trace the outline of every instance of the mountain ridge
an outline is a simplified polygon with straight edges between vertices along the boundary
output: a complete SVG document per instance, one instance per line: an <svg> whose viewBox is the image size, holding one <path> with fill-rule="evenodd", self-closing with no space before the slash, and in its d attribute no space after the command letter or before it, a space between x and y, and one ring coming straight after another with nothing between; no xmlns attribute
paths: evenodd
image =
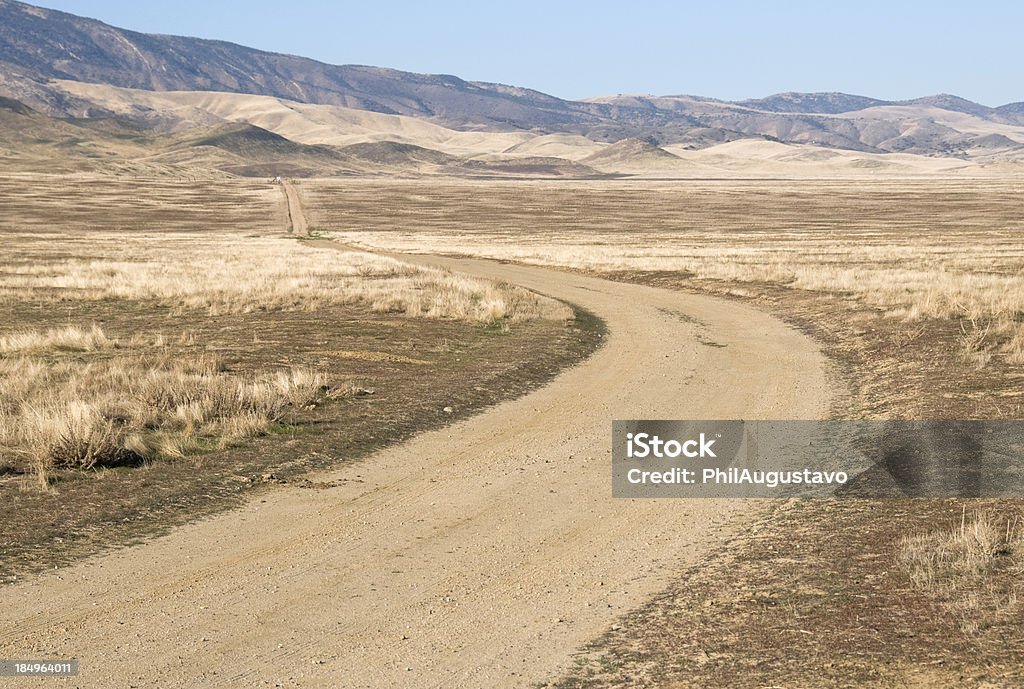
<svg viewBox="0 0 1024 689"><path fill-rule="evenodd" d="M147 106L113 109L107 100L68 84L98 84L122 89L125 100L142 93L210 92L272 97L284 102L339 107L371 113L417 118L456 131L578 135L603 144L629 139L650 142L652 146L699 149L741 139L766 140L867 153L899 152L946 157L1017 155L1024 142L1024 101L991 108L947 93L897 102L838 92L803 93L787 92L732 102L699 96L616 95L571 101L521 86L466 80L454 75L414 73L364 65L331 65L314 59L260 50L225 41L131 31L65 12L36 7L14 0L0 0L0 96L55 118L117 118L140 128L170 130L223 122L222 115L198 112L202 120L182 120L181 112L160 111Z"/></svg>

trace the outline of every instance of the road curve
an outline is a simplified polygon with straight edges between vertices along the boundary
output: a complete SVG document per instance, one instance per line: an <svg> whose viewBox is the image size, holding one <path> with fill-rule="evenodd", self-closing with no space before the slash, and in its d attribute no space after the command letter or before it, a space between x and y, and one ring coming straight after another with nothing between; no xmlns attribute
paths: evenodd
<svg viewBox="0 0 1024 689"><path fill-rule="evenodd" d="M583 306L606 321L608 343L583 364L564 372L542 389L444 429L427 433L329 475L340 487L319 491L285 487L232 512L178 529L170 535L6 588L0 627L0 658L80 658L82 673L69 687L525 687L550 679L570 664L572 652L663 587L675 573L728 533L736 516L753 505L743 501L615 500L610 497L610 426L614 418L818 418L826 413L830 394L824 358L809 339L758 310L721 300L530 267L467 259L409 258L507 281Z"/></svg>

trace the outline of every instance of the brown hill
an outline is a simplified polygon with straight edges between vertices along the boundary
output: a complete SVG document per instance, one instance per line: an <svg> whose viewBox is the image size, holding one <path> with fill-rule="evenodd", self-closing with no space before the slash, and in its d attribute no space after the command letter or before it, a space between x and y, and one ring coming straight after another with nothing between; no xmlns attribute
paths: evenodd
<svg viewBox="0 0 1024 689"><path fill-rule="evenodd" d="M1 111L28 116L25 106L54 117L88 120L116 118L150 131L171 132L243 121L302 144L339 146L386 141L423 147L465 159L518 147L537 135L581 135L599 144L637 138L699 150L738 140L769 140L868 153L900 152L962 158L1017 155L1024 140L1024 106L1018 103L992 108L947 94L897 102L840 93L784 93L759 99L731 102L694 96L618 96L569 101L526 88L357 65L335 66L300 57L277 54L221 41L131 32L90 19L9 0L0 0L0 96L7 99ZM287 150L284 141L252 140L226 142L228 154L245 157L250 149L260 161L297 155L326 162L332 151ZM353 128L354 117L299 111L301 107L339 106L368 115L359 135L331 131L338 126ZM209 104L212 93L276 100L279 107L232 111L232 103ZM436 130L409 136L400 133L406 126L385 121L396 114ZM655 161L657 152L624 148L601 165L646 156ZM500 148L471 138L486 132L503 132L508 137ZM396 156L401 167L410 152L385 147L369 156ZM119 142L129 143L141 133L128 128ZM586 146L574 146L569 159L580 161ZM352 162L377 164L353 150ZM97 132L98 139L121 136L111 130ZM141 97L159 93L183 98L145 99ZM418 158L412 164L447 165ZM290 117L288 129L275 123ZM57 138L74 138L66 129ZM387 131L366 132L378 125Z"/></svg>
<svg viewBox="0 0 1024 689"><path fill-rule="evenodd" d="M627 138L610 145L582 159L582 163L590 165L611 166L625 164L629 165L657 163L668 161L680 161L679 157L649 142L633 138Z"/></svg>
<svg viewBox="0 0 1024 689"><path fill-rule="evenodd" d="M402 168L417 168L435 166L453 165L460 161L459 158L431 149L411 144L399 143L392 141L383 141L353 144L339 149L340 153L349 158L361 160L374 165Z"/></svg>

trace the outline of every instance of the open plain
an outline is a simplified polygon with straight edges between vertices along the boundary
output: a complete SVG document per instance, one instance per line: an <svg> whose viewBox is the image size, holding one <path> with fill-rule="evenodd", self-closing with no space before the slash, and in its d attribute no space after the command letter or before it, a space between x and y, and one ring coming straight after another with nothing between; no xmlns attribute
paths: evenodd
<svg viewBox="0 0 1024 689"><path fill-rule="evenodd" d="M744 508L741 503L707 502L681 511L670 503L608 502L606 429L611 418L654 415L769 416L817 417L827 412L829 395L826 364L809 338L752 309L703 297L526 267L436 258L414 261L416 271L456 270L475 277L445 283L458 287L485 280L508 299L502 318L516 338L516 305L532 320L564 321L570 312L540 308L554 297L596 314L608 327L607 344L585 363L557 377L556 384L448 428L311 478L307 487L284 488L231 513L196 523L155 541L7 588L11 624L0 633L3 652L42 647L59 654L89 648L89 687L126 681L147 686L191 681L193 686L250 685L257 677L316 686L440 685L474 683L520 684L553 679L575 648L669 580L676 563L690 561L718 538L717 529ZM112 293L85 282L78 297L92 308L108 299L153 299L175 318L191 309L245 314L252 304L234 301L211 279L217 298L191 303L190 265L219 271L179 248L160 255L185 276L167 283L177 291L164 295L150 277L139 295L128 276L158 260L125 238L106 249L128 251L130 260L92 266L99 275L109 270L128 291ZM353 253L343 247L283 238L274 266L298 250L320 272ZM279 301L248 289L270 311L285 312L303 302ZM37 290L46 286L28 282L14 268L10 289ZM140 673L126 648L159 660ZM457 317L461 314L403 309L409 317ZM40 271L48 279L61 279L60 264ZM148 236L148 243L175 242L174 234ZM330 274L340 294L344 294L345 274ZM201 254L212 254L209 237L196 241ZM696 332L709 332L722 346L709 346ZM191 469L199 477L215 455ZM138 582L133 587L110 587L112 580ZM95 617L96 604L118 614ZM374 284L373 261L362 277ZM60 606L40 605L52 597Z"/></svg>
<svg viewBox="0 0 1024 689"><path fill-rule="evenodd" d="M203 181L80 176L77 181L19 174L5 186L2 364L20 384L4 400L6 624L0 631L0 654L77 655L88 669L79 686L470 686L633 686L633 682L722 683L742 656L766 658L729 686L756 686L781 675L804 686L830 686L840 676L896 687L932 662L919 649L944 633L959 635L923 686L942 686L957 672L978 686L1009 686L1021 646L1005 639L1019 610L1011 567L981 558L980 574L953 587L914 588L918 562L936 533L967 507L947 501L807 504L609 500L607 432L614 418L794 418L964 415L1010 419L1021 410L1020 184L1014 180L756 181L310 180L282 185L252 180ZM32 442L25 419L70 407L53 385L94 406L74 417L116 431L113 454L88 453L77 468L49 442ZM193 381L185 398L168 401L161 416L136 419L130 401L150 389L132 377ZM971 505L997 527L1021 513L1019 504ZM225 411L203 395L246 400L258 388L262 402ZM780 646L770 629L798 626L808 633ZM879 605L849 611L861 594ZM1009 533L999 552L1019 553ZM56 573L25 577L57 563Z"/></svg>
<svg viewBox="0 0 1024 689"><path fill-rule="evenodd" d="M114 688L919 689L1021 689L1024 685L1024 500L966 496L1024 494L1024 103L1018 90L1020 8L889 2L884 12L830 5L674 3L638 8L422 3L248 3L243 17L228 3L0 2L0 685ZM716 463L743 456L775 499L697 498L626 499L619 496L616 420L768 422L734 446L727 434L693 437ZM857 463L829 498L791 499L821 467L788 466L811 456L823 465ZM759 431L827 427L768 448ZM733 459L726 487L706 462L688 477L739 491Z"/></svg>
<svg viewBox="0 0 1024 689"><path fill-rule="evenodd" d="M372 186L372 202L358 183L304 182L312 224L349 245L411 253L436 252L558 267L581 274L727 298L779 317L815 340L831 362L834 380L831 414L839 418L1020 419L1024 408L1024 364L1021 360L1024 264L1020 206L1024 193L1019 179L825 179L557 182L454 182L425 189L413 179ZM831 686L1014 687L1021 681L1024 636L1020 632L1019 573L1024 549L1017 526L1024 508L1019 501L892 500L776 505L729 543L684 571L650 603L627 615L581 653L559 687L703 686ZM710 347L722 344L710 331L695 334Z"/></svg>
<svg viewBox="0 0 1024 689"><path fill-rule="evenodd" d="M1024 198L1024 184L1017 178L989 180L951 179L920 180L892 177L874 180L740 180L506 181L309 181L299 185L308 205L311 224L350 246L395 252L463 255L557 267L615 279L666 286L747 301L801 324L851 357L871 358L849 392L861 395L862 408L846 412L879 417L928 418L966 414L971 418L1019 417L1022 407L1020 384L1024 359L1024 220L1019 211ZM881 367L888 391L871 387L870 371Z"/></svg>

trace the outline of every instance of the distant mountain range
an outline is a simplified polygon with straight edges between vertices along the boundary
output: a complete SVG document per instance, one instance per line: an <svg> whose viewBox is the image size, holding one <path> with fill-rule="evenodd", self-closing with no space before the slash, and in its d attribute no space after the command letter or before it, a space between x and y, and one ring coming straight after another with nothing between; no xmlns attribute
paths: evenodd
<svg viewBox="0 0 1024 689"><path fill-rule="evenodd" d="M38 114L79 123L87 119L115 119L130 129L166 134L242 121L290 137L267 120L248 119L239 112L214 111L192 98L187 106L154 99L144 93L204 92L269 97L285 102L415 118L453 131L528 134L532 137L575 134L602 145L628 139L634 142L602 159L619 159L626 153L664 162L665 157L642 146L696 150L744 139L808 145L870 154L901 153L965 159L1019 159L1024 153L1024 102L990 108L949 94L896 102L839 93L784 93L765 98L732 102L693 96L655 96L621 95L569 101L526 88L462 80L456 76L416 74L377 67L329 65L305 58L262 51L222 41L140 33L119 29L98 21L9 0L0 0L0 92L8 115L26 107ZM575 156L580 161L594 151ZM259 149L266 155L268 141Z"/></svg>

